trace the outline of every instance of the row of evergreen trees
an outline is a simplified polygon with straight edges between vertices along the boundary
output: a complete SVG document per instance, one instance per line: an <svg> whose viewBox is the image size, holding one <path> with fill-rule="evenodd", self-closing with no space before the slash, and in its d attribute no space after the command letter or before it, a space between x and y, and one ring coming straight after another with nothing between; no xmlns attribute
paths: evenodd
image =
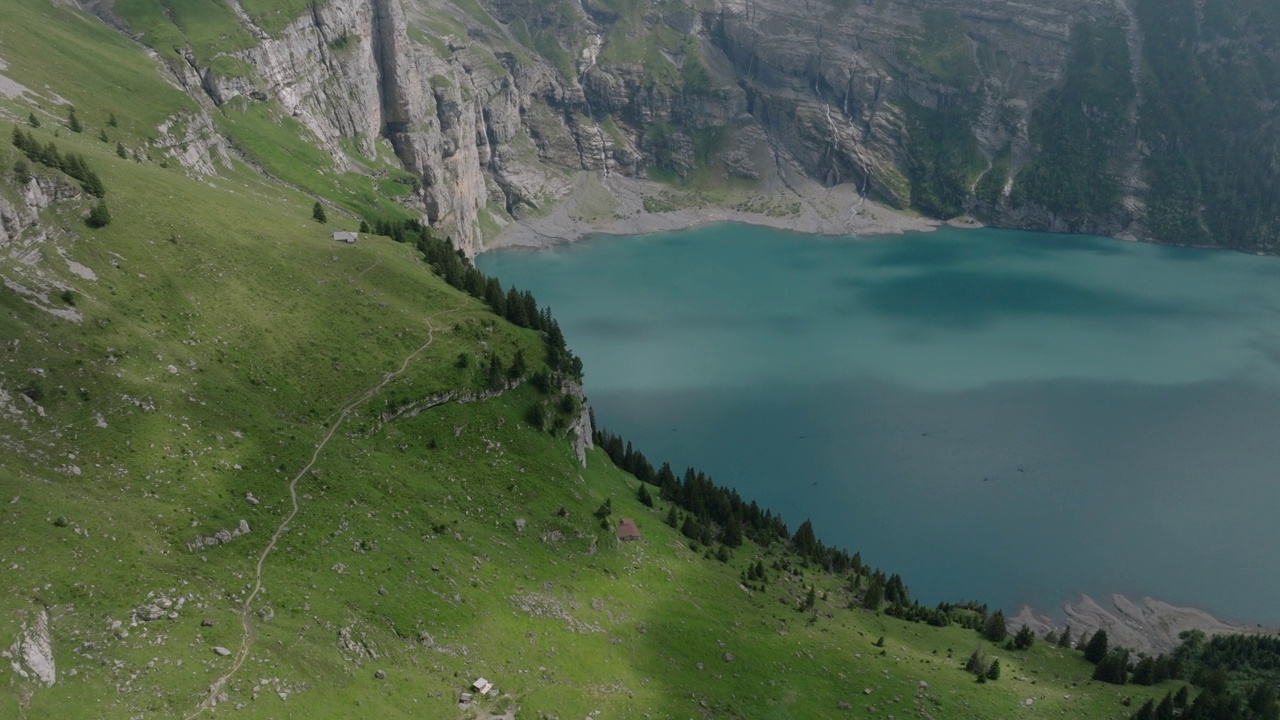
<svg viewBox="0 0 1280 720"><path fill-rule="evenodd" d="M610 458L615 465L645 483L656 485L661 498L687 513L680 528L685 535L709 545L717 541L734 548L740 545L745 537L762 546L789 539L787 528L780 517L752 502L745 502L736 490L715 484L705 473L690 468L678 479L668 462L656 470L646 457L620 436L605 430L595 430L593 440ZM644 502L638 490L637 497Z"/></svg>
<svg viewBox="0 0 1280 720"><path fill-rule="evenodd" d="M865 567L859 554L828 548L818 540L808 519L790 536L780 516L743 500L735 490L717 485L703 473L691 468L678 478L667 462L656 470L647 458L619 435L598 429L593 438L618 467L642 480L636 497L651 508L655 501L646 484L657 485L661 499L670 502L666 522L692 540L708 546L720 541L720 559L727 559L727 548L740 545L744 535L762 547L782 542L804 562L810 562L831 573L849 576L849 588L859 606L906 620L940 626L955 624L975 630L991 643L1003 643L1007 650L1028 650L1037 640L1032 630L1025 624L1011 634L1002 610L989 611L987 606L976 602L940 603L930 609L913 600L901 576ZM1170 680L1187 679L1204 690L1189 704L1186 686L1160 703L1148 702L1134 717L1145 720L1280 720L1276 689L1280 684L1280 638L1220 636L1206 642L1201 632L1184 633L1184 643L1171 655L1133 657L1129 649L1112 647L1106 631L1101 629L1074 645L1095 668L1093 679L1115 684L1153 685ZM983 682L998 679L1001 670L996 659L988 663L979 649L965 666ZM759 559L742 574L744 584L762 588L768 579L764 564ZM1070 626L1060 634L1050 633L1044 640L1064 648L1074 647ZM815 597L812 586L807 600L798 606L802 611L812 609ZM788 571L786 559L773 563L776 570Z"/></svg>
<svg viewBox="0 0 1280 720"><path fill-rule="evenodd" d="M723 549L741 546L745 538L764 548L781 542L801 561L837 576L849 576L848 588L862 607L906 619L943 625L950 623L952 614L969 617L980 607L981 618L985 619L986 607L973 604L940 604L938 608L925 608L913 601L901 576L865 566L859 554L828 546L817 538L811 520L806 520L791 534L780 516L752 501L746 502L735 489L718 485L702 471L690 467L678 477L668 462L656 469L646 457L618 434L598 429L594 431L594 441L609 457L616 466L642 481L636 492L639 502L652 507L654 499L647 486L656 485L661 499L670 503L665 522L694 542L710 547L719 542ZM763 566L743 579L747 582L764 582L764 570ZM776 569L787 570L790 562L779 561Z"/></svg>
<svg viewBox="0 0 1280 720"><path fill-rule="evenodd" d="M518 290L513 287L504 291L500 281L481 272L454 246L450 237L438 238L431 229L414 220L377 220L373 226L373 231L401 242L413 241L435 273L452 286L486 303L494 313L518 326L541 332L546 345L547 363L557 375L581 381L583 369L581 360L568 349L566 340L558 323L552 316L549 307L540 307L531 292ZM362 232L370 232L370 227L367 221L362 221Z"/></svg>
<svg viewBox="0 0 1280 720"><path fill-rule="evenodd" d="M25 132L19 127L15 126L12 135L12 144L24 153L28 159L64 173L79 181L85 192L100 199L105 196L106 190L100 178L89 166L83 156L73 153L61 154L55 143L51 141L44 145L40 144L32 134Z"/></svg>

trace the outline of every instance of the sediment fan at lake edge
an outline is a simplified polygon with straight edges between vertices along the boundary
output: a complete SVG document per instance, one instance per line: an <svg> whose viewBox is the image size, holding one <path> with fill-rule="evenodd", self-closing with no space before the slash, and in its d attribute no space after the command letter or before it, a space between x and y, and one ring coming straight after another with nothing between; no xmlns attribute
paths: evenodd
<svg viewBox="0 0 1280 720"><path fill-rule="evenodd" d="M1262 635L1274 634L1278 630L1257 625L1244 625L1227 622L1197 608L1176 606L1153 598L1143 598L1137 602L1121 594L1111 594L1111 608L1107 609L1088 596L1082 596L1076 603L1065 603L1061 609L1065 624L1028 606L1023 606L1017 615L1009 618L1009 628L1017 629L1026 623L1041 638L1050 632L1061 633L1065 627L1070 627L1075 638L1084 638L1100 629L1105 631L1115 645L1151 655L1170 652L1180 644L1179 633L1198 629L1208 635L1227 634Z"/></svg>

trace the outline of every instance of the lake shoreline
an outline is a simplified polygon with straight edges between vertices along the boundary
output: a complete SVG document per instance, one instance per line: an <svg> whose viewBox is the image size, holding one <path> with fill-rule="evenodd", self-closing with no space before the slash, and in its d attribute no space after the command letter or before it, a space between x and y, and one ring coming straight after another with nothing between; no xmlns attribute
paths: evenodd
<svg viewBox="0 0 1280 720"><path fill-rule="evenodd" d="M719 223L735 223L828 237L882 236L931 231L944 227L979 230L987 225L969 215L943 220L901 211L860 196L852 185L823 186L808 179L792 179L781 188L741 196L774 209L786 204L791 213L754 212L715 202L696 203L694 192L657 182L625 176L582 171L575 178L573 190L544 215L513 220L477 251L482 252L512 248L538 249L573 243L595 235L631 236L688 230ZM1230 251L1265 258L1269 253L1254 250L1136 237L1127 233L1110 237L1119 241L1181 249ZM691 205L654 211L652 202L681 197Z"/></svg>
<svg viewBox="0 0 1280 720"><path fill-rule="evenodd" d="M946 222L902 212L862 198L851 184L825 187L811 181L790 183L780 191L735 195L737 206L708 201L693 193L656 182L621 176L582 172L576 177L574 190L543 216L514 220L484 247L481 252L507 248L544 248L578 241L593 235L639 235L686 230L717 223L737 223L829 237L880 236L932 231L942 226L981 228L982 224L968 217Z"/></svg>
<svg viewBox="0 0 1280 720"><path fill-rule="evenodd" d="M1064 603L1057 616L1051 616L1024 605L1017 614L1009 617L1007 626L1011 634L1025 624L1041 639L1051 631L1061 634L1065 627L1070 627L1075 641L1082 641L1100 629L1105 630L1112 645L1152 655L1171 652L1180 643L1179 634L1185 631L1198 630L1209 636L1225 634L1256 635L1275 635L1279 630L1258 624L1253 625L1226 621L1200 608L1174 605L1147 596L1137 600L1118 593L1108 596L1109 608L1085 594L1077 601Z"/></svg>
<svg viewBox="0 0 1280 720"><path fill-rule="evenodd" d="M512 222L486 249L517 248L544 248L574 242L595 235L631 236L694 229L709 225L736 223L830 237L884 236L933 231L941 227L976 229L984 225L964 218L948 222L913 216L861 199L852 186L802 187L780 196L801 205L796 212L781 214L747 211L714 203L654 211L654 198L663 199L671 190L670 186L618 176L582 173L577 177L578 189L545 216ZM1078 638L1080 630L1107 629L1114 642L1148 652L1164 652L1176 646L1179 631L1195 629L1211 634L1225 633L1266 634L1276 632L1261 625L1226 621L1196 607L1181 607L1146 597L1136 601L1117 594L1101 603L1085 596L1049 614L1024 606L1010 621L1011 631L1025 622L1041 635L1069 624ZM1122 237L1113 239L1131 244L1193 249L1223 249Z"/></svg>

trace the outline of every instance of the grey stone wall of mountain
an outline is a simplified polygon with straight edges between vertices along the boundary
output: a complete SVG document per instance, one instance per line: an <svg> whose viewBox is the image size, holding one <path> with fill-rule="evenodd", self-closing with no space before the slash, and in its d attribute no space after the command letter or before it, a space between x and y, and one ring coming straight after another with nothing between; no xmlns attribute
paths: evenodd
<svg viewBox="0 0 1280 720"><path fill-rule="evenodd" d="M912 172L919 172L920 132L910 113L970 107L956 119L989 170L1000 156L1009 174L995 200L979 201L975 189L985 169L968 179L964 209L1000 225L1145 237L1145 147L1136 130L1142 90L1126 110L1125 143L1108 168L1121 181L1123 196L1113 211L1080 218L1011 197L1016 174L1040 153L1031 129L1033 114L1047 93L1061 85L1072 55L1072 29L1083 22L1123 28L1132 63L1109 71L1141 80L1144 36L1132 9L1144 0L814 0L695 0L689 3L602 4L599 0L480 0L481 5L455 5L445 0L335 0L317 5L275 34L257 27L235 0L226 2L258 44L226 53L254 69L248 78L219 75L212 60L188 54L171 72L209 111L232 100L273 101L308 128L345 170L361 168L350 149L367 158L390 149L422 185L408 203L471 255L483 248L482 221L499 228L512 217L542 212L573 188L572 173L588 170L642 177L656 168L684 177L699 163L699 133L710 128L729 128L714 152L727 174L756 180L792 166L822 184L854 183L868 196L902 208L914 204ZM610 50L620 41L647 48L672 38L691 37L690 44L637 58ZM931 57L930 17L952 23L950 56ZM225 147L181 159L190 169L212 172ZM702 63L710 85L693 89L681 78L687 64ZM109 22L127 28L103 2L91 6Z"/></svg>

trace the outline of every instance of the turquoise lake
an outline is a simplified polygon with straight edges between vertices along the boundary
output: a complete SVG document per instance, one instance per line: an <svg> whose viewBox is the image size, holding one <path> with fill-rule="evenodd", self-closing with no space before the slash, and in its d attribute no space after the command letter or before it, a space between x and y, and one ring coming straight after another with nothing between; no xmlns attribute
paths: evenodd
<svg viewBox="0 0 1280 720"><path fill-rule="evenodd" d="M1013 611L1024 602L1048 611L1081 593L1149 595L1244 622L1280 622L1280 260L1227 252L1162 247L1091 237L964 229L879 238L823 238L739 225L720 225L664 235L597 239L544 251L503 251L480 256L477 266L549 304L586 369L586 388L598 425L624 435L655 464L697 468L782 515L792 529L808 517L825 543L860 551L867 562L903 576L914 597L926 603L973 598Z"/></svg>

